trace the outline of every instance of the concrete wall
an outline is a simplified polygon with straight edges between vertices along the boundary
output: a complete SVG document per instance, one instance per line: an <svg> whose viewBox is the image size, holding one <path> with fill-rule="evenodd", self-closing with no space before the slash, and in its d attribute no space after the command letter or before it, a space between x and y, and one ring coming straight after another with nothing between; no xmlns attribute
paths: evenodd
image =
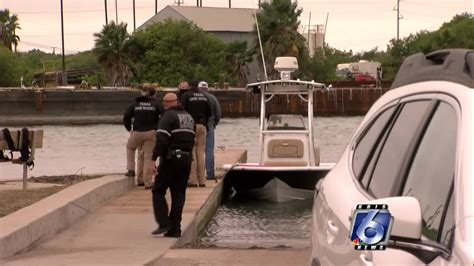
<svg viewBox="0 0 474 266"><path fill-rule="evenodd" d="M0 90L0 116L18 115L37 116L95 116L122 115L129 104L139 95L139 91L127 90L76 91L48 90L43 93L35 92L31 90L18 90ZM364 88L334 88L329 92L315 91L315 115L327 116L356 115L364 115L370 107L388 89ZM211 91L219 99L224 117L250 117L259 115L260 105L259 95L255 95L242 89L221 90ZM288 111L296 113L305 113L307 106L305 102L294 95L292 96L275 96L273 100L266 105L269 113L284 113ZM162 98L163 92L159 92L158 97Z"/></svg>
<svg viewBox="0 0 474 266"><path fill-rule="evenodd" d="M80 115L115 115L122 114L135 97L139 95L139 91L128 91L104 90L98 91L94 90L84 91L79 91L53 90L47 90L42 93L36 92L32 90L22 90L4 91L0 90L0 115Z"/></svg>

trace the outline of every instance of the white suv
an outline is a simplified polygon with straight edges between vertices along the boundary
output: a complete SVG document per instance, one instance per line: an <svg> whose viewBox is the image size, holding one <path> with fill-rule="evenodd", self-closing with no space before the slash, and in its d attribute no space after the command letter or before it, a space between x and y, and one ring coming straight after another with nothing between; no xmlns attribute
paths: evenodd
<svg viewBox="0 0 474 266"><path fill-rule="evenodd" d="M311 265L372 265L381 264L404 265L421 264L444 265L450 264L474 265L473 228L474 221L473 204L473 147L474 59L474 50L452 49L438 51L425 55L421 53L410 56L404 61L390 90L373 105L356 131L344 153L332 171L316 185L312 219L311 242L312 246ZM384 250L356 250L349 237L354 210L358 204L386 204L394 220L388 247Z"/></svg>

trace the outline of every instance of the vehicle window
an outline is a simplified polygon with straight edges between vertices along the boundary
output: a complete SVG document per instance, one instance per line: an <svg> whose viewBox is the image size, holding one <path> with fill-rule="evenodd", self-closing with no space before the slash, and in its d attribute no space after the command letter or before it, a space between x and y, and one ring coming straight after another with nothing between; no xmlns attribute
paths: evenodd
<svg viewBox="0 0 474 266"><path fill-rule="evenodd" d="M368 191L372 193L376 198L381 198L390 196L395 183L399 177L399 171L403 164L418 128L422 122L426 112L431 102L427 100L425 101L417 101L409 102L404 105L387 138L375 166L369 185Z"/></svg>
<svg viewBox="0 0 474 266"><path fill-rule="evenodd" d="M355 175L359 180L362 174L364 167L368 159L373 153L380 140L380 137L382 132L386 126L395 109L395 106L389 108L382 113L377 117L366 131L363 136L359 141L356 146L354 150L353 161L353 167Z"/></svg>
<svg viewBox="0 0 474 266"><path fill-rule="evenodd" d="M441 232L439 232L440 227L443 222L441 220L447 204L450 188L455 172L457 121L456 114L453 108L445 103L440 103L425 132L415 156L408 174L403 190L403 195L413 196L419 200L421 205L423 224L422 232L424 236L434 241L439 241Z"/></svg>
<svg viewBox="0 0 474 266"><path fill-rule="evenodd" d="M373 171L375 165L376 159L376 155L379 154L380 154L380 150L382 149L382 145L377 145L375 151L371 153L372 157L372 158L369 163L366 167L365 171L363 172L363 176L360 182L363 186L363 187L367 189L370 180L371 174ZM384 139L387 132L385 132L381 137L380 135L380 140Z"/></svg>
<svg viewBox="0 0 474 266"><path fill-rule="evenodd" d="M439 242L444 245L449 247L451 244L452 238L454 235L455 226L454 221L454 202L453 193L452 193L446 214L443 226L441 232L442 232L439 236Z"/></svg>

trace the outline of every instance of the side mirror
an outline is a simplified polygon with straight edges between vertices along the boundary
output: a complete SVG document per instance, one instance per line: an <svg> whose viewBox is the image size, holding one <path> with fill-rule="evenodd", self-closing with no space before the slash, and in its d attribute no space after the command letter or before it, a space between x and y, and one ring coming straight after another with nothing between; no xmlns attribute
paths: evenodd
<svg viewBox="0 0 474 266"><path fill-rule="evenodd" d="M391 233L391 237L398 237L417 240L421 239L422 224L421 207L419 201L413 197L406 196L402 197L397 197L383 198L367 202L367 204L384 204L388 205L388 210L394 218Z"/></svg>

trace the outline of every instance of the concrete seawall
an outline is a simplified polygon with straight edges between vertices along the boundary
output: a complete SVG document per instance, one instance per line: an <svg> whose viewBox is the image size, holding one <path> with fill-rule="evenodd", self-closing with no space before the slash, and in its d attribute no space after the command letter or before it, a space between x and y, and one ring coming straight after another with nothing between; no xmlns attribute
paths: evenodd
<svg viewBox="0 0 474 266"><path fill-rule="evenodd" d="M9 124L4 121L10 121L16 117L32 121L43 118L60 116L97 117L98 121L103 123L107 122L112 123L121 121L116 117L122 115L127 107L140 92L136 90L79 90L73 91L57 89L50 89L42 91L15 89L0 89L0 124ZM375 101L389 89L383 88L334 88L328 92L316 91L314 114L321 116L364 115ZM220 101L223 117L254 117L258 116L260 109L259 95L255 95L242 89L234 88L227 90L217 90L211 91ZM297 95L290 96L277 96L268 104L267 109L270 113L280 113L290 111L296 113L305 113L307 106ZM159 91L158 98L162 97L165 91ZM110 118L100 118L100 116L105 117L109 116Z"/></svg>

